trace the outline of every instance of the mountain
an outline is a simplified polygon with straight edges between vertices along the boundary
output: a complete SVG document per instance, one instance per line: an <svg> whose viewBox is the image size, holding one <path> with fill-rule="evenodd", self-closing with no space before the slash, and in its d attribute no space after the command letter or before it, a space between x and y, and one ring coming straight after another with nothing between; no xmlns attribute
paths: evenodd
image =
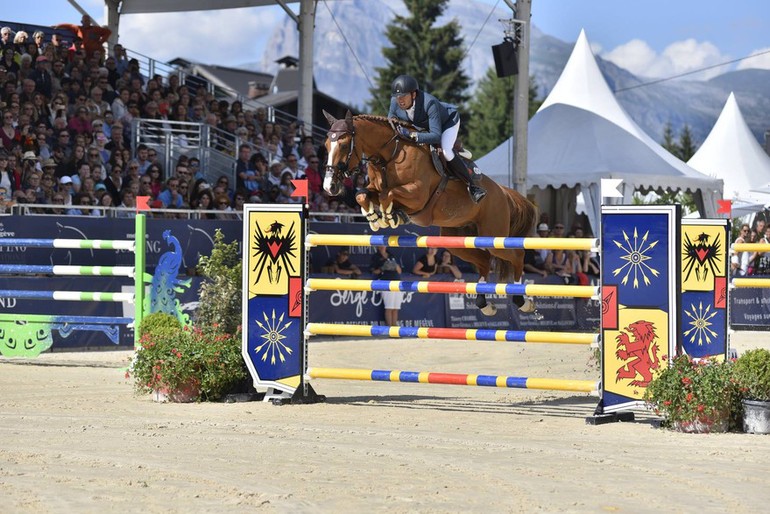
<svg viewBox="0 0 770 514"><path fill-rule="evenodd" d="M744 117L758 140L763 143L764 132L770 128L770 97L767 86L770 81L770 70L744 70L723 74L708 81L674 80L641 86L655 80L636 76L613 63L597 58L600 68L619 101L633 119L656 141L661 141L664 127L669 121L676 134L687 124L691 128L696 144L700 144L709 133L731 91L735 92ZM362 111L370 96L369 89L376 75L374 68L385 64L380 48L389 44L383 29L396 14L407 15L402 2L374 2L370 0L351 0L343 2L317 2L314 44L314 74L319 89ZM489 5L469 0L450 0L445 16L437 22L441 24L454 18L459 21L468 52L465 61L466 70L475 84L494 63L490 47L503 41L505 25L498 20L511 18L511 10L498 8L492 12ZM542 97L547 96L558 78L571 52L573 44L545 34L533 25L531 33L530 74L534 76ZM261 63L244 64L246 68L272 73L277 69L276 60L287 55L298 56L298 33L295 23L288 17L274 28Z"/></svg>

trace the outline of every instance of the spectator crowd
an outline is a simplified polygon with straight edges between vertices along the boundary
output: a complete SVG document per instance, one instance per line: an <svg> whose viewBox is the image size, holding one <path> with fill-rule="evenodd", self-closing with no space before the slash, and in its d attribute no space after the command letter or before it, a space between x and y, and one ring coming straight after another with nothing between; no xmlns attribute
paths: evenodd
<svg viewBox="0 0 770 514"><path fill-rule="evenodd" d="M80 215L102 215L106 207L126 207L117 215L131 216L138 196L149 196L151 209L201 209L200 218L235 219L246 202L287 203L302 201L291 196L293 179L308 178L310 211L325 213L317 219L336 221L341 214L357 212L343 203L322 193L319 154L325 150L321 144L317 149L311 136L304 137L296 123L276 123L268 120L266 109L246 110L241 102L218 99L203 86L186 85L177 75L144 77L138 61L129 58L120 43L106 53L104 43L111 33L85 16L81 25L56 25L75 34L70 42L58 34L15 32L9 27L0 28L0 186L0 213L15 204L24 204L27 212ZM136 119L205 123L239 137L235 175L223 174L213 184L204 179L205 173L198 157L181 155L167 170L152 146L131 144L132 122Z"/></svg>

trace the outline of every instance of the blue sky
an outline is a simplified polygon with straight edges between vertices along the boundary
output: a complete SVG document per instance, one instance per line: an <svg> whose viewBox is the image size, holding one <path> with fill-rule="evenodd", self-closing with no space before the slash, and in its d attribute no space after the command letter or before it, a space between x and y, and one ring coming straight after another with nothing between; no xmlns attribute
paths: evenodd
<svg viewBox="0 0 770 514"><path fill-rule="evenodd" d="M767 0L734 0L730 2L711 0L532 0L533 23L546 33L566 41L574 41L581 28L585 28L596 53L635 73L653 77L664 77L738 58L770 48L770 19ZM215 62L229 65L259 61L270 31L257 31L256 27L268 27L284 16L280 7L268 7L176 14L125 16L121 29L121 42L140 53L165 59L181 56L204 62ZM0 17L9 20L50 25L60 22L78 22L80 16L67 0L36 0L34 10L22 1L3 1ZM732 66L689 77L693 79L705 79L736 67L758 67L770 69L770 53ZM103 20L102 0L79 0L80 4L98 20ZM503 0L479 0L484 4L508 10ZM491 19L492 30L497 30L500 24Z"/></svg>

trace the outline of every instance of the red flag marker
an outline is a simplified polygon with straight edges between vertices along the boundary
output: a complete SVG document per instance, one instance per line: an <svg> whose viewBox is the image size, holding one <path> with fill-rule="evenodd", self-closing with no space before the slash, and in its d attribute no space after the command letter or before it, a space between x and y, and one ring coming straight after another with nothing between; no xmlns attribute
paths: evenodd
<svg viewBox="0 0 770 514"><path fill-rule="evenodd" d="M308 197L308 179L297 179L295 180L291 180L292 184L295 188L291 195L293 197Z"/></svg>
<svg viewBox="0 0 770 514"><path fill-rule="evenodd" d="M151 196L136 196L136 210L137 212L145 210L150 210L149 203Z"/></svg>
<svg viewBox="0 0 770 514"><path fill-rule="evenodd" d="M717 214L727 214L731 218L731 210L732 200L717 200L718 204Z"/></svg>

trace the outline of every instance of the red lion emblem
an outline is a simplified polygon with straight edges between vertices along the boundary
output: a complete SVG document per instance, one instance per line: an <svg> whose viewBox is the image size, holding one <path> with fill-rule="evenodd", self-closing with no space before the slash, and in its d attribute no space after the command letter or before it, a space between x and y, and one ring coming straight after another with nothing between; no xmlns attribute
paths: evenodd
<svg viewBox="0 0 770 514"><path fill-rule="evenodd" d="M633 335L631 340L626 332L621 332L616 338L616 358L627 362L617 370L616 383L622 379L634 379L629 384L635 386L646 387L652 379L652 370L659 368L658 345L654 341L657 337L653 323L648 321L640 320L629 325L625 330ZM641 376L641 380L636 380L637 376Z"/></svg>

